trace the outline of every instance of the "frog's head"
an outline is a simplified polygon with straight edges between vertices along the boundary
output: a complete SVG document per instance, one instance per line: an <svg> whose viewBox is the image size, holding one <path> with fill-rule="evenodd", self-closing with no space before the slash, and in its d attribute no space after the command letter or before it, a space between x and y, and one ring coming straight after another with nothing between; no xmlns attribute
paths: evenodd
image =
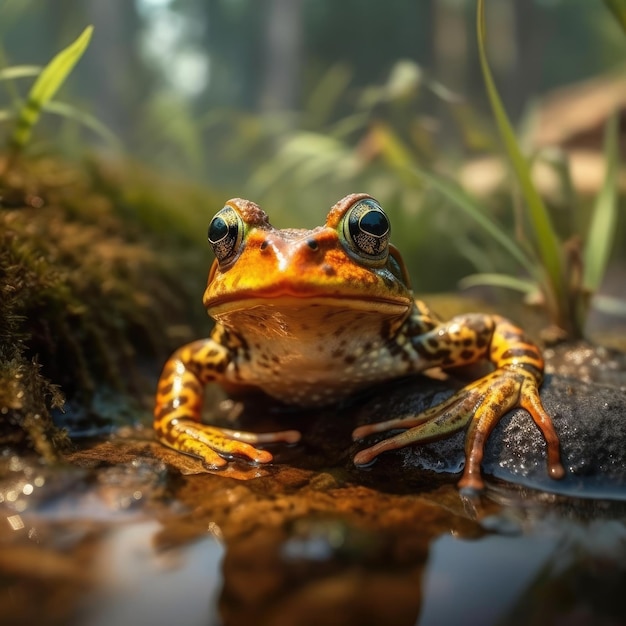
<svg viewBox="0 0 626 626"><path fill-rule="evenodd" d="M389 243L390 221L377 201L366 193L348 195L332 207L323 226L311 230L297 229L276 229L269 223L267 215L255 203L241 199L232 199L213 217L208 230L208 237L216 258L211 268L203 301L209 315L217 319L224 319L254 307L276 307L286 314L285 309L315 306L331 309L351 310L402 318L407 315L413 302L408 276L399 252Z"/></svg>

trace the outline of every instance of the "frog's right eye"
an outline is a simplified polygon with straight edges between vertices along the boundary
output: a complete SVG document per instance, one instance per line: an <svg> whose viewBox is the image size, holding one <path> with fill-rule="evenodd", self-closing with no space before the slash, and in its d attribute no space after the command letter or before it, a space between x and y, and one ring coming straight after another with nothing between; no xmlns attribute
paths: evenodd
<svg viewBox="0 0 626 626"><path fill-rule="evenodd" d="M208 240L211 245L216 258L218 262L221 266L227 265L235 259L240 251L244 232L244 224L239 214L231 206L226 206L215 215L209 225L208 232Z"/></svg>

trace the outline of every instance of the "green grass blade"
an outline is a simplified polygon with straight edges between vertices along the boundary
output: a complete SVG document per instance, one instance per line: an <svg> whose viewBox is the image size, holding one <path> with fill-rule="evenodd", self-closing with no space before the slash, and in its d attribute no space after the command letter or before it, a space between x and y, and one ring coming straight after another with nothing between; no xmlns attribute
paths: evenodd
<svg viewBox="0 0 626 626"><path fill-rule="evenodd" d="M460 208L482 228L496 241L534 278L538 280L537 267L528 257L516 240L512 237L489 216L485 212L481 204L466 192L458 185L452 181L415 166L411 168L416 176L430 185L450 201Z"/></svg>
<svg viewBox="0 0 626 626"><path fill-rule="evenodd" d="M16 113L13 118L17 117L17 114L22 103L19 93L13 83L14 79L31 78L38 75L43 69L39 66L21 65L23 66L16 66L6 67L0 70L0 81L4 82L4 86L9 96ZM0 49L0 63L4 60L4 54Z"/></svg>
<svg viewBox="0 0 626 626"><path fill-rule="evenodd" d="M41 72L42 68L39 66L12 66L0 70L0 81L5 80L11 80L20 78L37 76Z"/></svg>
<svg viewBox="0 0 626 626"><path fill-rule="evenodd" d="M332 113L347 90L352 77L352 72L346 64L338 63L329 68L314 87L305 104L303 114L306 128L318 130L324 127L332 117Z"/></svg>
<svg viewBox="0 0 626 626"><path fill-rule="evenodd" d="M391 167L396 170L399 174L404 175L407 170L415 161L414 156L402 139L398 137L397 133L387 123L380 121L371 123L370 133L376 144L384 161Z"/></svg>
<svg viewBox="0 0 626 626"><path fill-rule="evenodd" d="M623 31L626 33L626 0L604 0L604 4L611 12L617 21L620 25Z"/></svg>
<svg viewBox="0 0 626 626"><path fill-rule="evenodd" d="M21 111L11 138L11 145L14 153L20 152L29 140L34 126L38 121L43 106L52 99L83 54L89 43L93 30L93 26L88 26L75 41L55 56L41 72L30 90L28 98Z"/></svg>
<svg viewBox="0 0 626 626"><path fill-rule="evenodd" d="M88 128L100 137L114 149L118 150L122 150L122 143L120 139L101 122L96 118L90 114L77 108L71 104L55 101L50 101L43 106L44 112L55 114L77 122L83 126Z"/></svg>
<svg viewBox="0 0 626 626"><path fill-rule="evenodd" d="M484 0L478 0L477 23L478 48L481 68L486 87L487 93L497 126L507 154L519 183L521 192L527 206L530 223L533 231L534 241L538 256L545 269L557 308L562 312L566 310L565 284L564 267L560 243L555 233L546 208L532 180L529 166L519 147L513 130L495 85L488 62L485 47L486 36L484 14Z"/></svg>
<svg viewBox="0 0 626 626"><path fill-rule="evenodd" d="M489 286L502 287L528 294L532 294L537 292L537 284L531 280L514 277L509 275L493 273L481 273L479 274L473 274L463 278L459 282L459 287L463 289L478 286Z"/></svg>
<svg viewBox="0 0 626 626"><path fill-rule="evenodd" d="M617 219L617 186L616 182L619 159L618 152L618 115L614 114L607 123L604 142L604 154L606 165L606 172L603 183L596 199L589 229L589 233L585 242L584 255L583 286L593 292L599 288L608 263Z"/></svg>

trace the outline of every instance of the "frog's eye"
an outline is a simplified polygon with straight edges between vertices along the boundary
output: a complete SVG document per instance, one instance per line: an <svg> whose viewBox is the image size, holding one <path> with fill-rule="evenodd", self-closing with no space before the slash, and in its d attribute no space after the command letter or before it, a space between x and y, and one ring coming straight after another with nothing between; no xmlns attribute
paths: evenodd
<svg viewBox="0 0 626 626"><path fill-rule="evenodd" d="M375 200L371 199L366 199L358 202L347 212L343 223L344 237L354 251L364 258L376 261L385 259L388 253L388 248L390 233L390 223L387 216Z"/></svg>
<svg viewBox="0 0 626 626"><path fill-rule="evenodd" d="M208 230L208 240L211 245L216 258L219 264L223 265L227 264L235 258L240 250L244 231L244 225L243 221L237 212L229 206L226 206L215 215L209 225Z"/></svg>

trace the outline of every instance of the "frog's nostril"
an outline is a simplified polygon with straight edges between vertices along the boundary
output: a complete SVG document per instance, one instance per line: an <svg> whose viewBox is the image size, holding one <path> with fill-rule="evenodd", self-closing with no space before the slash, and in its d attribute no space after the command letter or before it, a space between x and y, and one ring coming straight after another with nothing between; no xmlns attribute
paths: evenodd
<svg viewBox="0 0 626 626"><path fill-rule="evenodd" d="M317 241L314 239L308 239L307 238L306 243L311 250L315 251L319 249L319 245Z"/></svg>
<svg viewBox="0 0 626 626"><path fill-rule="evenodd" d="M261 244L260 246L260 250L262 251L266 249L268 249L267 248L269 244L268 240L264 240Z"/></svg>

